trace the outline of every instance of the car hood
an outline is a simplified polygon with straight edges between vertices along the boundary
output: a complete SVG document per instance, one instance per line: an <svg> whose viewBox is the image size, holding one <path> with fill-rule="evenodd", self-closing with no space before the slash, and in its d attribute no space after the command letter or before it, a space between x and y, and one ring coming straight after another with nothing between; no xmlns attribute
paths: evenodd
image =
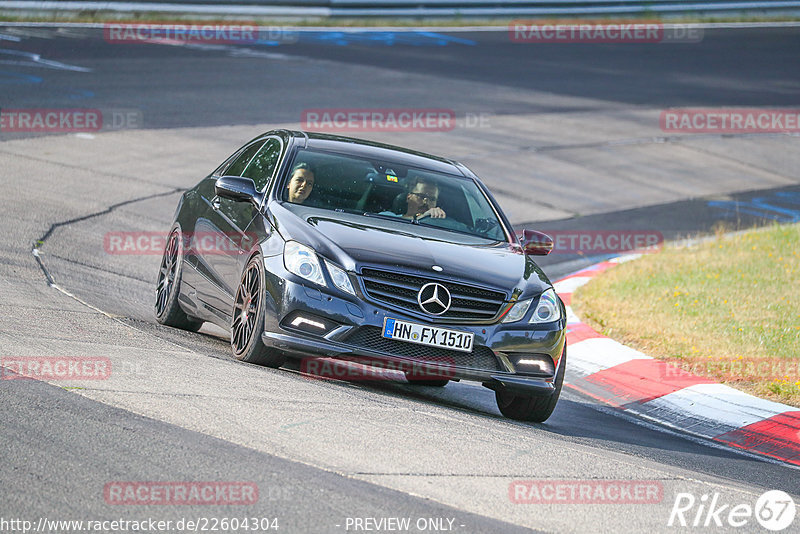
<svg viewBox="0 0 800 534"><path fill-rule="evenodd" d="M552 285L532 259L520 253L518 248L507 242L496 242L444 230L401 222L299 206L276 205L271 211L276 226L284 239L293 239L310 246L319 253L350 271L360 272L362 267L373 267L400 271L438 279L455 279L497 289L520 298L537 295ZM442 268L441 272L432 270L434 265Z"/></svg>

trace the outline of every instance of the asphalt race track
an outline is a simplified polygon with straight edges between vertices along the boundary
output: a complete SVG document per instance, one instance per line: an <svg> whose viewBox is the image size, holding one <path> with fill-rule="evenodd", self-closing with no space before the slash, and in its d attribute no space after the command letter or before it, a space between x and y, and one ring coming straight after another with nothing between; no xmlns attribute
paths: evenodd
<svg viewBox="0 0 800 534"><path fill-rule="evenodd" d="M658 117L668 108L800 107L800 27L706 29L701 42L661 44L526 44L509 42L508 32L289 32L260 43L110 43L97 28L0 26L0 109L89 109L102 111L102 131L53 135L10 131L6 124L0 134L0 174L6 195L0 236L1 356L107 357L114 371L108 379L77 383L0 380L0 532L18 531L1 520L164 520L215 518L277 518L282 532L403 531L355 519L411 518L410 532L671 532L684 529L667 525L678 493L731 505L750 504L772 488L800 497L800 476L795 468L720 447L629 417L566 388L552 418L544 424L519 424L500 416L491 391L473 383L451 383L443 389L410 386L404 382L366 383L313 380L293 368L273 370L235 362L223 332L206 326L196 335L156 325L151 308L160 253L121 254L107 248L108 232L166 232L179 196L247 140L272 127L300 127L305 111L325 109L442 109L451 111L456 124L445 131L342 132L460 159L482 176L516 226L554 231L651 231L670 239L697 236L723 223L727 229L800 220L800 140L797 133L701 134L661 130ZM231 481L257 484L259 499L250 505L135 506L114 504L103 493L110 483L145 481ZM516 504L509 496L512 481L545 480L658 482L663 492L649 504ZM540 262L554 280L609 252L568 250ZM739 532L764 531L753 517ZM78 531L73 527L49 527L45 531Z"/></svg>

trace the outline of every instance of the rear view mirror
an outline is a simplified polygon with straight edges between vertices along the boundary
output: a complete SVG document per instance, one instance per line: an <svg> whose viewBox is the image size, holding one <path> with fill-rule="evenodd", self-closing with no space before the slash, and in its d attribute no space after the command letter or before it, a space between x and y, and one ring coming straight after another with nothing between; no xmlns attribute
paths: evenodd
<svg viewBox="0 0 800 534"><path fill-rule="evenodd" d="M538 231L525 229L519 235L519 239L524 251L524 255L547 255L553 250L554 244L553 239L548 235Z"/></svg>

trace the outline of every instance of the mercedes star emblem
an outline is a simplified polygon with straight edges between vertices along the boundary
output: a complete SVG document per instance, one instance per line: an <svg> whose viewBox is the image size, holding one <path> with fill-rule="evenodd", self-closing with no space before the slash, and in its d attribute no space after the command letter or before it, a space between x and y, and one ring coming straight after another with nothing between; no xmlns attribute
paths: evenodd
<svg viewBox="0 0 800 534"><path fill-rule="evenodd" d="M451 296L449 291L444 285L437 283L427 283L419 291L417 300L422 310L431 315L440 315L444 313L450 308L451 302Z"/></svg>

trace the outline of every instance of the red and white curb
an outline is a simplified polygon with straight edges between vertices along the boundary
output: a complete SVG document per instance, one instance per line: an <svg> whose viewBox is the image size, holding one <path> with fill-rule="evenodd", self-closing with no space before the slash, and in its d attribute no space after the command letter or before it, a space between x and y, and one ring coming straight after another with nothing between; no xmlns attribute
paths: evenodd
<svg viewBox="0 0 800 534"><path fill-rule="evenodd" d="M604 336L582 322L573 312L571 306L572 293L595 276L624 261L635 259L639 255L627 255L597 264L561 279L553 285L567 307L568 379L566 385L605 403L655 422L734 447L800 466L800 409L758 398L700 376L692 374L674 365L655 359Z"/></svg>

